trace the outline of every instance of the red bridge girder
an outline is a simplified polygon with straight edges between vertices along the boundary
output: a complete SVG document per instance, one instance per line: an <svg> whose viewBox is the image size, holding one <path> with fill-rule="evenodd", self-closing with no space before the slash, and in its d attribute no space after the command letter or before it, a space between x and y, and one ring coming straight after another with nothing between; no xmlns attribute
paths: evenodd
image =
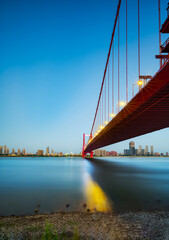
<svg viewBox="0 0 169 240"><path fill-rule="evenodd" d="M156 74L147 84L147 85L138 92L135 96L107 125L85 148L85 152L89 152L96 149L115 143L128 139L152 132L158 130L169 127L169 62L167 62Z"/></svg>

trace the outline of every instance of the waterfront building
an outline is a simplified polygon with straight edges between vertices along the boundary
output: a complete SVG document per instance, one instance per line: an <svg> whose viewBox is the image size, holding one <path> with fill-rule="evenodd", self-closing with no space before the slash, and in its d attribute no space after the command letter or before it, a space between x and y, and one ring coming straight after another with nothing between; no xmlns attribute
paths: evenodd
<svg viewBox="0 0 169 240"><path fill-rule="evenodd" d="M22 151L22 154L25 155L26 155L25 147Z"/></svg>
<svg viewBox="0 0 169 240"><path fill-rule="evenodd" d="M12 152L12 154L15 154L15 149L13 147Z"/></svg>
<svg viewBox="0 0 169 240"><path fill-rule="evenodd" d="M106 156L106 150L100 149L96 149L98 150L95 150L94 154L95 152L95 156L99 156L97 157L102 156Z"/></svg>
<svg viewBox="0 0 169 240"><path fill-rule="evenodd" d="M5 144L4 149L4 154L6 154L6 152L7 146Z"/></svg>
<svg viewBox="0 0 169 240"><path fill-rule="evenodd" d="M138 151L139 155L141 155L142 147L140 144L139 147Z"/></svg>
<svg viewBox="0 0 169 240"><path fill-rule="evenodd" d="M139 154L139 149L135 149L135 155L138 156Z"/></svg>
<svg viewBox="0 0 169 240"><path fill-rule="evenodd" d="M43 155L43 150L38 150L37 153L38 157L39 156Z"/></svg>
<svg viewBox="0 0 169 240"><path fill-rule="evenodd" d="M6 153L7 154L9 154L9 148L7 148Z"/></svg>
<svg viewBox="0 0 169 240"><path fill-rule="evenodd" d="M146 144L145 149L145 155L148 155L148 146Z"/></svg>
<svg viewBox="0 0 169 240"><path fill-rule="evenodd" d="M51 150L51 155L54 155L54 150Z"/></svg>
<svg viewBox="0 0 169 240"><path fill-rule="evenodd" d="M136 142L133 141L129 142L129 152L131 156L134 156L135 154L135 143Z"/></svg>
<svg viewBox="0 0 169 240"><path fill-rule="evenodd" d="M124 155L127 156L129 155L129 150L128 149L124 149Z"/></svg>
<svg viewBox="0 0 169 240"><path fill-rule="evenodd" d="M167 151L166 154L167 157L169 155Z"/></svg>
<svg viewBox="0 0 169 240"><path fill-rule="evenodd" d="M143 156L145 156L145 149L142 149L141 154Z"/></svg>
<svg viewBox="0 0 169 240"><path fill-rule="evenodd" d="M100 150L98 149L94 151L94 155L96 156L100 156Z"/></svg>
<svg viewBox="0 0 169 240"><path fill-rule="evenodd" d="M63 152L59 152L58 156L62 156L61 157L63 156Z"/></svg>
<svg viewBox="0 0 169 240"><path fill-rule="evenodd" d="M17 154L20 155L21 155L21 150L19 148Z"/></svg>
<svg viewBox="0 0 169 240"><path fill-rule="evenodd" d="M106 152L106 155L109 156L117 156L117 152L115 151L109 151L111 152Z"/></svg>
<svg viewBox="0 0 169 240"><path fill-rule="evenodd" d="M151 146L151 155L153 155L153 146Z"/></svg>
<svg viewBox="0 0 169 240"><path fill-rule="evenodd" d="M47 147L46 150L46 155L49 155L49 147Z"/></svg>
<svg viewBox="0 0 169 240"><path fill-rule="evenodd" d="M4 147L0 146L0 154L4 153L3 152L3 148Z"/></svg>

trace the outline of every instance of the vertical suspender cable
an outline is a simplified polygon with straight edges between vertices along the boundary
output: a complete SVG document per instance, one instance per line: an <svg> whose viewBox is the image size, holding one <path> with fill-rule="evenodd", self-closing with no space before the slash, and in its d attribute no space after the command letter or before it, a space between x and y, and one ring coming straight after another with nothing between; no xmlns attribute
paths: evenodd
<svg viewBox="0 0 169 240"><path fill-rule="evenodd" d="M106 74L107 68L108 63L111 51L111 49L114 37L116 26L119 13L121 4L121 0L119 0L119 3L118 3L116 15L113 29L111 40L108 54L105 68L102 82L101 87L101 88L98 101L95 114L91 130L91 134L92 134L96 118L99 105L100 100L101 98L103 87L104 82Z"/></svg>
<svg viewBox="0 0 169 240"><path fill-rule="evenodd" d="M138 1L138 80L140 76L140 7L139 0Z"/></svg>
<svg viewBox="0 0 169 240"><path fill-rule="evenodd" d="M103 92L102 94L102 126L103 124Z"/></svg>
<svg viewBox="0 0 169 240"><path fill-rule="evenodd" d="M105 117L104 121L106 121L106 78L105 81Z"/></svg>
<svg viewBox="0 0 169 240"><path fill-rule="evenodd" d="M108 123L109 121L109 62L108 64Z"/></svg>
<svg viewBox="0 0 169 240"><path fill-rule="evenodd" d="M127 13L127 0L126 1L126 103L128 103L128 46L127 42L128 44L127 39L128 36L127 35L128 28L127 27L127 19L128 21L127 16L128 18Z"/></svg>
<svg viewBox="0 0 169 240"><path fill-rule="evenodd" d="M112 114L114 114L114 43L112 46Z"/></svg>
<svg viewBox="0 0 169 240"><path fill-rule="evenodd" d="M120 54L119 47L120 42L119 44L120 32L120 27L119 16L118 18L118 111L119 113L119 108L120 104L119 106L120 102L120 70L119 66L120 60L120 55L119 52Z"/></svg>
<svg viewBox="0 0 169 240"><path fill-rule="evenodd" d="M160 0L158 0L158 11L159 15L158 13L159 17L159 55L161 55L161 31L160 33L161 25L161 13L160 4ZM160 69L162 66L162 59L160 59Z"/></svg>

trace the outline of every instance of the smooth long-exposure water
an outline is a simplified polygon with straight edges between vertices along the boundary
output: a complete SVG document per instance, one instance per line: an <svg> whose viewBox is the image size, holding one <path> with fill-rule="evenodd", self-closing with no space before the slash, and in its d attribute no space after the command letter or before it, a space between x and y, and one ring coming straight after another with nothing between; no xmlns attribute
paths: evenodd
<svg viewBox="0 0 169 240"><path fill-rule="evenodd" d="M34 214L35 210L41 213L49 213L59 211L87 211L88 208L91 211L107 211L152 210L156 209L163 210L169 210L169 158L161 157L154 158L148 157L120 157L104 158L94 159L90 161L80 158L48 158L28 158L15 157L11 158L0 158L0 216L11 215L19 215Z"/></svg>

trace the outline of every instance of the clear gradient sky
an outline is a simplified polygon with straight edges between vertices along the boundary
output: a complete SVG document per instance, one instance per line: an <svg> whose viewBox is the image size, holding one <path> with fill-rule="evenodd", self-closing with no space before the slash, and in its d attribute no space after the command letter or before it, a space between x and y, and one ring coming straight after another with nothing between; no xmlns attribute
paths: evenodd
<svg viewBox="0 0 169 240"><path fill-rule="evenodd" d="M90 132L94 116L111 36L117 5L117 0L65 0L59 1L55 0L0 0L0 7L0 104L0 145L6 145L10 148L24 148L28 151L34 152L38 149L44 149L48 146L58 152L80 152L82 145L82 134ZM158 63L154 56L158 53L158 0L140 0L141 8L141 70L142 74L154 75L158 67ZM129 0L129 50L130 54L129 77L129 86L131 95L131 86L136 75L133 70L134 59L137 49L137 31L133 29L137 24L136 20L137 14L137 0ZM140 145L154 145L154 150L162 152L169 151L169 129L163 130L132 139L136 142L136 146ZM107 147L108 150L115 150L119 152L128 147L129 140ZM167 0L161 0L162 22L166 19ZM121 36L125 35L125 22L123 14L121 14ZM125 42L121 37L121 58L124 58ZM122 0L122 12L124 13L125 1Z"/></svg>

